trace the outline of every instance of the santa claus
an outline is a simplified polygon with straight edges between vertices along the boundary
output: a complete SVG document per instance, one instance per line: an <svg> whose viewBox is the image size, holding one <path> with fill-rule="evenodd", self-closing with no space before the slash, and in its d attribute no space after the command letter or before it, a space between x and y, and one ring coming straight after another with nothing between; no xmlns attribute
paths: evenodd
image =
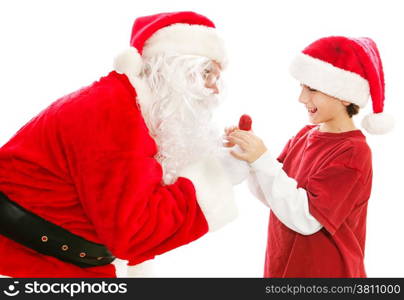
<svg viewBox="0 0 404 300"><path fill-rule="evenodd" d="M226 54L212 22L204 16L191 12L175 12L137 18L134 24L129 49L115 59L115 70L91 85L59 99L26 124L0 150L0 274L13 277L116 277L116 270L113 261L117 258L128 262L128 266L136 266L165 252L193 241L208 232L216 230L236 217L237 212L232 193L232 186L246 178L248 169L222 150L220 137L211 122L212 112L219 103L221 70L226 66Z"/></svg>

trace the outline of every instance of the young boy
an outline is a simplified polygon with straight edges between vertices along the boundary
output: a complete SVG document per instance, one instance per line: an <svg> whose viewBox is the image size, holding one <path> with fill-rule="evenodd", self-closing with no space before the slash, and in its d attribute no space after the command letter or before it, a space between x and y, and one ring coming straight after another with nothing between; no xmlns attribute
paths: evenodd
<svg viewBox="0 0 404 300"><path fill-rule="evenodd" d="M364 107L371 94L374 113L365 118L362 125L369 133L380 134L387 132L393 125L392 119L383 113L384 91L384 80L381 60L375 43L370 38L361 38L357 39L333 36L317 40L306 48L291 64L291 74L303 85L299 101L307 108L311 125L304 127L290 140L276 161L263 142L250 131L234 130L228 133L229 143L237 144L243 152L232 152L235 157L250 164L249 186L254 195L271 208L269 224L265 269L264 277L366 277L364 262L367 203L371 193L372 175L371 152L362 133L354 124L352 116L358 112L359 107Z"/></svg>

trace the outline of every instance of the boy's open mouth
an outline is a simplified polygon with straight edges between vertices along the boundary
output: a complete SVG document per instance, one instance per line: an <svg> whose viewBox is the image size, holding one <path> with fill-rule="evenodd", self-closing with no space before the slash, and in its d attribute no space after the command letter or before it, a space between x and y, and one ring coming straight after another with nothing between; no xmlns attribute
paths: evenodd
<svg viewBox="0 0 404 300"><path fill-rule="evenodd" d="M312 114L316 113L317 112L317 108L313 107L314 108L307 108L308 112Z"/></svg>

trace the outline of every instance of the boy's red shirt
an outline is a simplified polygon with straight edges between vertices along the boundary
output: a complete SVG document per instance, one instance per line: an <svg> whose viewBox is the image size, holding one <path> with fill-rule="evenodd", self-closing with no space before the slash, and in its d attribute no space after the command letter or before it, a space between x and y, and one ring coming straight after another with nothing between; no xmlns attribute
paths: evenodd
<svg viewBox="0 0 404 300"><path fill-rule="evenodd" d="M307 190L310 212L324 227L313 235L302 235L288 228L271 212L269 224L265 269L265 277L366 277L364 262L367 204L371 193L372 173L371 152L365 137L360 130L356 130L342 133L332 133L320 132L316 126L306 126L294 137L287 144L278 159L283 164L283 168L287 175L297 181L298 187Z"/></svg>

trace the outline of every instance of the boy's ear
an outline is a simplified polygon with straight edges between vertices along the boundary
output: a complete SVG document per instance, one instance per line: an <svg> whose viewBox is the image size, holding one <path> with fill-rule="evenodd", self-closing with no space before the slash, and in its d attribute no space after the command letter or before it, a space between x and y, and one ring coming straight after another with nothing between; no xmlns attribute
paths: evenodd
<svg viewBox="0 0 404 300"><path fill-rule="evenodd" d="M348 106L352 103L351 102L343 101L341 101L344 106Z"/></svg>

